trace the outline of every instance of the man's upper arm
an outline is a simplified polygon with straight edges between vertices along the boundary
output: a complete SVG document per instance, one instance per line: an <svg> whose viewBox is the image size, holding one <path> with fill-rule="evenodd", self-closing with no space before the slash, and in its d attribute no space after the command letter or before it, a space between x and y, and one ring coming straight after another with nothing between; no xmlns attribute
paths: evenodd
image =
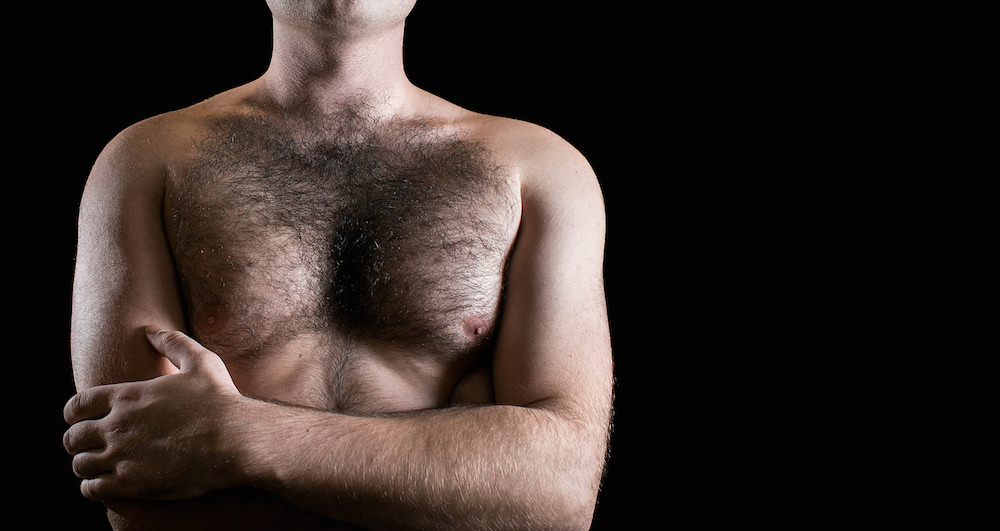
<svg viewBox="0 0 1000 531"><path fill-rule="evenodd" d="M570 145L548 131L531 141L522 177L522 219L509 267L506 291L494 364L494 382L497 403L550 409L579 421L597 436L605 437L611 408L613 378L611 348L603 279L605 220L603 198L595 175L586 160Z"/></svg>
<svg viewBox="0 0 1000 531"><path fill-rule="evenodd" d="M149 346L143 330L144 325L155 325L183 330L183 315L173 263L163 228L162 206L165 168L159 155L153 127L141 124L125 130L109 143L94 165L84 192L80 209L76 271L74 280L71 343L74 376L78 390L104 384L148 379L174 371L173 366Z"/></svg>

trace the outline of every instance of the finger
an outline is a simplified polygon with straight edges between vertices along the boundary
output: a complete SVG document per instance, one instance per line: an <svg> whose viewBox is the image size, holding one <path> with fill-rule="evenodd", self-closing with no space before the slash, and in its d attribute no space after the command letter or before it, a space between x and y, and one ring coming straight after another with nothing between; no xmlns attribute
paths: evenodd
<svg viewBox="0 0 1000 531"><path fill-rule="evenodd" d="M98 477L105 474L109 474L113 471L113 467L104 456L102 452L90 451L92 452L83 452L74 456L72 463L72 468L75 475L82 479L90 479Z"/></svg>
<svg viewBox="0 0 1000 531"><path fill-rule="evenodd" d="M65 448L69 454L73 455L90 450L99 449L105 447L105 442L97 425L97 421L81 421L74 424L64 433L63 442Z"/></svg>
<svg viewBox="0 0 1000 531"><path fill-rule="evenodd" d="M109 472L97 476L92 478L84 479L81 483L80 490L85 498L95 501L101 501L120 498L123 497L116 493L115 486L116 484L114 474Z"/></svg>
<svg viewBox="0 0 1000 531"><path fill-rule="evenodd" d="M73 424L82 420L102 418L110 412L111 408L110 396L112 390L110 386L100 386L84 390L72 397L66 404L63 412L66 423Z"/></svg>
<svg viewBox="0 0 1000 531"><path fill-rule="evenodd" d="M219 382L235 387L227 367L219 356L182 332L162 330L152 327L147 327L146 332L150 342L156 350L166 357L183 372L194 370L200 370L212 375Z"/></svg>
<svg viewBox="0 0 1000 531"><path fill-rule="evenodd" d="M206 354L213 354L196 341L180 331L175 331L162 330L155 327L146 327L146 333L149 341L158 352L167 358L183 372L196 368L201 365Z"/></svg>

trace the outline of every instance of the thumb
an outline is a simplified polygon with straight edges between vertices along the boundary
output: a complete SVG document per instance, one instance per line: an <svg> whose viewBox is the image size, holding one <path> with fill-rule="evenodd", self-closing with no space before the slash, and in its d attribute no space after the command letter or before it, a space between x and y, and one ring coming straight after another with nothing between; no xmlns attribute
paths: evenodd
<svg viewBox="0 0 1000 531"><path fill-rule="evenodd" d="M175 330L171 331L161 329L157 327L148 326L145 331L149 341L156 350L170 361L183 372L198 368L203 365L206 355L211 353L196 341L180 331Z"/></svg>

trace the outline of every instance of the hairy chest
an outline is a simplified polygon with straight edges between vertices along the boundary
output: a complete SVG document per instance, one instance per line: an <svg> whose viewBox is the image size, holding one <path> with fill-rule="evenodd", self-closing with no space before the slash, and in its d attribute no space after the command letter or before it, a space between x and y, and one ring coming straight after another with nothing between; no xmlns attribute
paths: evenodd
<svg viewBox="0 0 1000 531"><path fill-rule="evenodd" d="M422 350L448 356L472 353L486 343L495 324L502 294L505 263L517 229L519 202L515 184L481 144L438 134L423 124L338 124L316 135L255 118L220 120L197 146L192 162L167 185L165 224L184 293L192 332L209 347L234 357L260 357L303 335L402 345L419 345Z"/></svg>

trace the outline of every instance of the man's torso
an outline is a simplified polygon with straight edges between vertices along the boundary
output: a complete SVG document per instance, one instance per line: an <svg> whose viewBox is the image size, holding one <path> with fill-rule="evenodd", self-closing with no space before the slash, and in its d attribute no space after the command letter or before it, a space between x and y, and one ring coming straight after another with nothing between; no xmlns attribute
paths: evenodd
<svg viewBox="0 0 1000 531"><path fill-rule="evenodd" d="M449 406L460 393L463 401L491 402L492 384L478 367L488 366L502 295L505 268L521 216L518 177L487 145L489 138L449 121L409 120L374 121L353 110L304 120L242 104L197 106L167 119L175 152L168 158L163 209L164 226L178 275L191 336L222 357L241 392L257 398L349 414L386 414ZM274 521L289 529L340 529L341 524L293 506L270 494L247 491L218 491L202 498L179 502L118 501L108 504L115 529L175 529L266 528ZM477 118L466 121L475 129Z"/></svg>

